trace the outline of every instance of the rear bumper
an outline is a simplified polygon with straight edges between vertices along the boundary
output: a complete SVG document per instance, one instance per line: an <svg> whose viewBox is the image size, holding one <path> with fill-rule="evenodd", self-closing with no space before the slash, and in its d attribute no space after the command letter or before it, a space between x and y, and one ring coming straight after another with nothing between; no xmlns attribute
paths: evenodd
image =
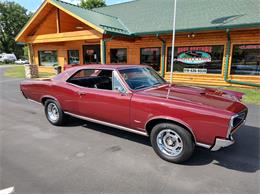
<svg viewBox="0 0 260 195"><path fill-rule="evenodd" d="M233 144L234 144L235 141L234 141L233 137L230 137L230 139L226 139L216 138L215 142L216 143L212 146L211 151L217 151L222 148L225 147L227 147Z"/></svg>

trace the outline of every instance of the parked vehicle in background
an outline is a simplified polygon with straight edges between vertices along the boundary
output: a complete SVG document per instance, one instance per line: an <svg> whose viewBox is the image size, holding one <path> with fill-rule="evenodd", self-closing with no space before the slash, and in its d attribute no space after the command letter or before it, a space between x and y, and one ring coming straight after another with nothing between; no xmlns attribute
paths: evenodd
<svg viewBox="0 0 260 195"><path fill-rule="evenodd" d="M239 101L242 99L243 93L226 90L177 85L168 83L154 70L148 66L134 65L86 65L68 69L54 78L40 81L38 80L22 82L20 87L23 95L28 99L38 102L45 106L45 113L49 122L54 125L62 125L66 120L67 115L113 127L150 137L151 143L155 151L161 158L171 162L180 163L190 158L194 151L195 146L199 146L207 148L213 151L219 150L222 147L226 147L234 143L233 134L236 130L244 124L247 114L247 107Z"/></svg>
<svg viewBox="0 0 260 195"><path fill-rule="evenodd" d="M0 55L0 62L5 63L14 63L17 59L15 55L16 54L11 54L3 53L1 54Z"/></svg>
<svg viewBox="0 0 260 195"><path fill-rule="evenodd" d="M18 60L17 61L16 59L15 64L29 64L29 61L25 59L24 60L20 59Z"/></svg>

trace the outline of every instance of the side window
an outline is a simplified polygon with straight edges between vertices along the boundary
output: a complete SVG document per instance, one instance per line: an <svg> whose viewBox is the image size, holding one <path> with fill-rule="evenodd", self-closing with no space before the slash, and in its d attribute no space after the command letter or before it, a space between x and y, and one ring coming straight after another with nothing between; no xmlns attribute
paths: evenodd
<svg viewBox="0 0 260 195"><path fill-rule="evenodd" d="M117 73L116 75L114 71L113 73L112 82L113 90L116 91L123 93L127 92L126 91L126 89L124 87L121 83L117 75Z"/></svg>
<svg viewBox="0 0 260 195"><path fill-rule="evenodd" d="M91 69L85 69L80 71L79 71L72 77L75 78L82 78L91 77L91 74L92 76L95 72L95 70Z"/></svg>
<svg viewBox="0 0 260 195"><path fill-rule="evenodd" d="M92 69L85 69L81 70L76 73L70 78L66 81L69 83L83 87L89 88L93 88L105 90L112 90L112 70L108 70Z"/></svg>

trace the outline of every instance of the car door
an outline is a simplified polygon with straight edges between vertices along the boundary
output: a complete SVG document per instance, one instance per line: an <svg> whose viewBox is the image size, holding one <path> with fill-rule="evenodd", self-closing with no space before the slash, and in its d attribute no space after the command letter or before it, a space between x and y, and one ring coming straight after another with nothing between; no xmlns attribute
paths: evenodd
<svg viewBox="0 0 260 195"><path fill-rule="evenodd" d="M107 89L87 88L81 88L80 93L79 91L80 96L79 103L79 111L81 115L87 117L98 120L111 123L122 126L129 127L130 121L130 103L132 94L127 92L127 90L120 79L116 71L112 71L112 90Z"/></svg>

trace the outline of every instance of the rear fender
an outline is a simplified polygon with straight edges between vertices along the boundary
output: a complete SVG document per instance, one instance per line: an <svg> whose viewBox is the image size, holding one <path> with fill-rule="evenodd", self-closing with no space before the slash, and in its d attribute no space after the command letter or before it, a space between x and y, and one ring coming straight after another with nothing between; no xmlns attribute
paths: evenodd
<svg viewBox="0 0 260 195"><path fill-rule="evenodd" d="M44 106L44 104L47 99L51 99L55 100L60 106L60 103L58 99L53 96L47 95L46 95L41 98L41 102Z"/></svg>

